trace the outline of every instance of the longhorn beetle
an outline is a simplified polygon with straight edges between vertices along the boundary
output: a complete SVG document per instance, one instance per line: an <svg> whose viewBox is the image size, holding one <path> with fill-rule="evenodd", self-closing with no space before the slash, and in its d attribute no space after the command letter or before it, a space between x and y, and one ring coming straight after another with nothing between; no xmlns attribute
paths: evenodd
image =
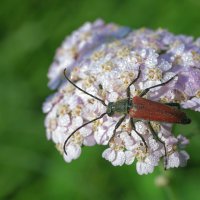
<svg viewBox="0 0 200 200"><path fill-rule="evenodd" d="M147 94L150 89L165 85L174 79L177 75L174 76L167 81L150 87L143 90L139 96L131 97L130 87L140 78L141 70L139 69L137 77L129 84L126 90L126 98L115 102L110 102L106 105L105 101L85 91L79 87L68 78L66 74L66 70L65 68L64 73L65 78L75 87L84 93L101 102L103 105L107 107L106 112L102 114L98 117L87 122L82 125L74 130L67 138L64 143L63 149L65 154L67 155L66 149L65 147L70 138L80 129L88 124L100 119L105 115L112 116L116 113L123 115L116 124L113 131L113 135L110 140L115 136L117 130L124 120L128 114L130 118L130 123L131 127L137 134L141 139L145 146L147 152L148 147L146 142L142 135L136 130L134 122L136 120L146 120L151 131L153 135L159 142L163 144L165 153L165 168L167 164L167 153L165 143L159 138L157 134L154 130L150 122L151 121L155 121L169 123L189 124L191 121L186 115L185 113L174 107L180 107L179 103L165 103L165 104L157 102L143 98L143 96Z"/></svg>

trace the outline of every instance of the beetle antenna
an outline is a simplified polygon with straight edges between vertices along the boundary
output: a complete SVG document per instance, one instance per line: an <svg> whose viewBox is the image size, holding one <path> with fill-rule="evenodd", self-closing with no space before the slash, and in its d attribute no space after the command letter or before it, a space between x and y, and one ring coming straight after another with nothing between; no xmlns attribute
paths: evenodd
<svg viewBox="0 0 200 200"><path fill-rule="evenodd" d="M70 138L76 133L74 132L76 132L82 128L83 127L93 122L102 118L104 118L102 117L108 113L104 113L102 114L98 117L92 120L85 123L73 131L67 138L64 143L63 148L65 154L67 155L66 148L65 147Z"/></svg>
<svg viewBox="0 0 200 200"><path fill-rule="evenodd" d="M66 67L64 70L64 75L67 80L75 87L84 93L99 101L105 106L107 106L104 100L101 99L87 92L79 87L68 78L66 74Z"/></svg>

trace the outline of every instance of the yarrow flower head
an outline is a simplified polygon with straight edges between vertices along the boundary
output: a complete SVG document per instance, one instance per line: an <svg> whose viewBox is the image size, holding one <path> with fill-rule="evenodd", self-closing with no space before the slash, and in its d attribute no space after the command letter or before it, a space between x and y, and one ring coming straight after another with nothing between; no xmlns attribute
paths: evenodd
<svg viewBox="0 0 200 200"><path fill-rule="evenodd" d="M127 27L122 27L115 24L105 24L102 20L98 20L93 23L86 23L79 29L66 38L62 45L57 51L54 61L50 68L48 75L49 79L49 87L56 90L54 94L47 98L43 105L43 112L46 113L45 123L47 138L55 143L57 148L63 156L66 162L70 162L81 155L81 149L85 146L103 145L107 147L101 155L115 166L130 165L136 162L136 169L139 175L153 173L155 167L159 165L163 161L166 169L185 166L189 157L188 153L184 149L189 142L185 137L181 135L175 136L172 132L172 123L164 123L167 121L157 120L158 116L149 109L143 111L143 117L139 118L132 118L135 112L133 108L131 113L123 113L126 115L112 114L113 108L110 103L121 102L115 105L115 110L122 109L120 105L130 105L134 98L142 94L144 100L148 99L152 101L170 105L179 105L183 108L188 108L200 112L200 47L198 38L195 42L193 38L181 35L174 35L163 29L159 29L155 31L147 29L132 30ZM181 118L185 123L189 123L186 115L174 108L169 112L176 112L173 117ZM66 67L66 75L69 79L68 82L62 73ZM151 112L151 119L144 117ZM153 104L155 109L158 104ZM146 88L151 88L146 92Z"/></svg>

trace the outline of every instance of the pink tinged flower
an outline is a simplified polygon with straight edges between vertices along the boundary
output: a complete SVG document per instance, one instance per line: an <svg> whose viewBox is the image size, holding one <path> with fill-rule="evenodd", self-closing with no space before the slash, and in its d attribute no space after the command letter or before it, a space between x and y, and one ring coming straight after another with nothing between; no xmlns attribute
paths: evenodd
<svg viewBox="0 0 200 200"><path fill-rule="evenodd" d="M83 145L88 146L94 146L96 143L96 141L93 135L94 134L92 134L88 135L85 139L84 137Z"/></svg>
<svg viewBox="0 0 200 200"><path fill-rule="evenodd" d="M188 153L185 151L183 150L179 152L180 166L181 167L185 167L187 164L187 162L190 157Z"/></svg>
<svg viewBox="0 0 200 200"><path fill-rule="evenodd" d="M80 133L83 138L82 144L86 146L94 146L96 143L93 133L93 131L91 127L92 126L86 126L88 127L84 127L79 131Z"/></svg>
<svg viewBox="0 0 200 200"><path fill-rule="evenodd" d="M167 164L166 168L169 169L170 168L179 167L180 163L179 154L178 152L176 152L172 153L172 154L168 156L167 160Z"/></svg>
<svg viewBox="0 0 200 200"><path fill-rule="evenodd" d="M158 142L154 139L153 140L153 136L150 136L148 139L149 143L149 147L154 153L157 149L158 151L158 149L160 146Z"/></svg>
<svg viewBox="0 0 200 200"><path fill-rule="evenodd" d="M172 146L177 144L178 143L178 139L171 135L168 137L167 137L165 142L167 143L165 144L169 146L169 148L172 148Z"/></svg>
<svg viewBox="0 0 200 200"><path fill-rule="evenodd" d="M187 152L183 150L182 149L186 147L186 146L189 142L189 140L183 136L181 135L180 134L177 138L173 137L171 137L169 138L167 143L168 159L167 165L166 167L167 169L177 167L182 167L186 165L189 158L189 156Z"/></svg>
<svg viewBox="0 0 200 200"><path fill-rule="evenodd" d="M65 148L67 154L66 155L63 151L63 155L66 162L70 162L75 159L76 159L80 156L81 152L81 146L84 144L88 146L91 146L95 144L94 140L91 140L91 137L88 141L88 138L91 136L92 130L88 129L90 128L82 127L84 128L76 132L68 141L64 148ZM65 135L65 138L62 143L66 142L65 141L68 137L68 135Z"/></svg>
<svg viewBox="0 0 200 200"><path fill-rule="evenodd" d="M175 41L171 47L170 52L174 53L171 55L174 55L173 59L174 59L178 56L181 56L185 49L185 45L179 41Z"/></svg>
<svg viewBox="0 0 200 200"><path fill-rule="evenodd" d="M65 161L69 163L70 162L73 160L77 159L80 155L81 153L81 147L77 144L71 143L65 147L66 149L67 154L63 153L63 157Z"/></svg>
<svg viewBox="0 0 200 200"><path fill-rule="evenodd" d="M127 132L123 132L120 134L120 138L121 138L126 149L126 150L131 151L132 151L134 147L137 142L135 139L136 138L134 138Z"/></svg>
<svg viewBox="0 0 200 200"><path fill-rule="evenodd" d="M107 149L103 152L102 157L111 162L115 160L116 156L116 153L113 149L109 148Z"/></svg>
<svg viewBox="0 0 200 200"><path fill-rule="evenodd" d="M130 165L134 162L135 158L134 153L131 151L125 151L125 163L126 165Z"/></svg>
<svg viewBox="0 0 200 200"><path fill-rule="evenodd" d="M137 162L136 165L136 169L139 175L148 174L153 172L154 170L154 168L155 166L148 162L142 161L141 162Z"/></svg>
<svg viewBox="0 0 200 200"><path fill-rule="evenodd" d="M199 69L191 68L189 69L183 70L179 73L179 77L178 81L176 85L176 88L180 90L190 97L195 97L200 89L200 71Z"/></svg>
<svg viewBox="0 0 200 200"><path fill-rule="evenodd" d="M149 134L149 129L145 123L141 121L139 121L135 123L136 131L143 135L143 136ZM137 135L136 132L135 134ZM133 132L135 132L134 130Z"/></svg>
<svg viewBox="0 0 200 200"><path fill-rule="evenodd" d="M113 134L113 131L115 126L115 122L109 121L107 123L105 122L106 123L101 125L103 126L99 126L97 131L94 133L94 137L97 143L98 144L107 145Z"/></svg>
<svg viewBox="0 0 200 200"><path fill-rule="evenodd" d="M101 26L104 25L98 21L97 22L93 24L89 23L85 23L79 30L74 32L71 36L66 38L61 47L57 51L54 61L54 63L50 66L50 70L49 71L48 76L50 80L49 85L50 88L54 89L58 87L58 86L61 82L63 78L62 74L64 69L67 67L70 72L73 67L73 65L76 61L79 55L83 50L87 43L90 43L90 41L93 29L95 30L97 23Z"/></svg>
<svg viewBox="0 0 200 200"><path fill-rule="evenodd" d="M116 92L113 92L109 93L108 97L106 98L108 98L108 102L116 102L119 96L120 95Z"/></svg>
<svg viewBox="0 0 200 200"><path fill-rule="evenodd" d="M64 140L64 135L66 134L67 130L67 128L65 127L58 126L52 134L52 141L57 144L61 144Z"/></svg>
<svg viewBox="0 0 200 200"><path fill-rule="evenodd" d="M156 31L146 29L131 31L125 27L121 27L114 24L106 24L102 21L97 21L93 23L87 23L65 40L62 45L58 50L53 63L49 72L49 79L51 87L59 90L53 96L47 99L43 106L43 111L46 115L45 123L47 138L52 140L63 154L65 161L70 162L80 156L82 146L92 146L96 144L109 146L103 153L103 157L115 166L120 166L124 164L129 165L136 161L136 169L139 174L145 174L152 173L154 168L165 155L163 144L154 138L151 131L145 122L141 120L135 123L136 130L142 135L148 147L147 152L143 141L134 130L131 130L128 118L124 120L124 123L118 128L114 137L112 137L114 128L121 116L118 115L110 117L106 116L80 129L70 138L65 147L67 154L63 153L63 144L67 138L76 128L106 112L106 107L96 100L90 97L74 87L64 79L63 73L63 69L67 67L67 74L71 80L81 88L90 93L104 100L106 104L126 98L126 88L137 75L140 67L141 75L137 82L131 86L131 97L139 95L142 90L149 87L166 81L177 74L176 78L165 86L155 88L149 91L145 98L152 100L164 102L180 102L182 107L200 111L200 77L199 62L200 58L199 51L199 41L193 42L192 37L176 36L165 30L160 29ZM167 150L167 156L169 160L167 168L183 166L187 163L189 156L184 149L188 142L188 140L182 136L174 137L172 131L172 124L168 124L156 122L152 122L152 125L159 138L166 144Z"/></svg>
<svg viewBox="0 0 200 200"><path fill-rule="evenodd" d="M187 144L188 145L189 144L189 140L185 137L182 135L178 135L177 137L179 148L185 148Z"/></svg>
<svg viewBox="0 0 200 200"><path fill-rule="evenodd" d="M112 140L109 144L110 148L107 149L103 152L102 157L111 162L113 164L111 165L117 166L121 166L125 163L126 159L126 151L124 151L125 146L124 145L122 138L119 137L121 136L115 136L116 137L112 138Z"/></svg>
<svg viewBox="0 0 200 200"><path fill-rule="evenodd" d="M154 51L156 50L151 49L147 49L146 52L144 52L143 51L142 56L145 60L145 64L147 68L148 67L150 68L156 66L158 62L158 59L157 59L159 55Z"/></svg>
<svg viewBox="0 0 200 200"><path fill-rule="evenodd" d="M76 159L80 156L81 152L81 146L83 145L88 146L92 146L96 144L95 140L92 133L92 129L89 127L84 127L78 131L70 138L65 147L65 149L67 154L63 153L64 158L66 162L71 162L71 161ZM64 138L62 142L63 144L66 139L67 139L67 136L65 136L65 140Z"/></svg>
<svg viewBox="0 0 200 200"><path fill-rule="evenodd" d="M172 67L172 64L169 62L161 58L161 59L156 58L159 56L156 53L154 57L158 60L157 61L155 65L147 65L144 70L145 74L144 78L143 78L145 82L143 84L143 89L156 85L161 84L159 83L165 82L177 74L174 73L169 71ZM153 90L152 91L160 89L159 88L159 87Z"/></svg>
<svg viewBox="0 0 200 200"><path fill-rule="evenodd" d="M192 109L196 111L200 112L200 99L195 97L190 100L187 100L187 102L183 104L183 108L187 109L188 108Z"/></svg>
<svg viewBox="0 0 200 200"><path fill-rule="evenodd" d="M193 42L191 38L188 42L188 45L186 42L184 45L184 40L175 42L171 50L171 52L173 52L171 59L175 64L177 64L181 65L185 67L195 66L196 62L195 63L195 58L194 53L195 55L195 50L192 50L191 46ZM188 48L189 46L190 50Z"/></svg>
<svg viewBox="0 0 200 200"><path fill-rule="evenodd" d="M152 154L150 154L148 155L144 158L140 160L138 160L138 162L136 164L136 169L139 175L140 173L140 175L152 173L154 170L154 168L156 165L157 167L160 159L160 157Z"/></svg>
<svg viewBox="0 0 200 200"><path fill-rule="evenodd" d="M168 142L169 137L172 135L172 124L163 123L161 124L157 122L155 125L154 124L158 137L164 142Z"/></svg>
<svg viewBox="0 0 200 200"><path fill-rule="evenodd" d="M71 124L70 125L68 129L69 129L69 132L72 132L77 128L83 124L83 118L79 116L72 118Z"/></svg>
<svg viewBox="0 0 200 200"><path fill-rule="evenodd" d="M131 135L126 132L122 132L120 135L121 140L123 141L123 145L125 157L125 163L126 165L130 165L134 162L135 158L135 153L134 155L133 149L135 145L136 141L132 138L134 137L129 136Z"/></svg>
<svg viewBox="0 0 200 200"><path fill-rule="evenodd" d="M185 97L184 101L181 102L183 108L188 108L192 109L196 111L200 111L200 70L192 68L191 70L187 70L186 72L182 72L180 75L180 80L177 84L177 88L182 91L182 92L185 96ZM186 84L182 85L183 80Z"/></svg>
<svg viewBox="0 0 200 200"><path fill-rule="evenodd" d="M125 160L125 154L122 150L116 151L110 148L107 149L103 152L102 157L111 162L113 166L122 166L124 164Z"/></svg>
<svg viewBox="0 0 200 200"><path fill-rule="evenodd" d="M188 158L189 160L189 156L186 151L182 151L178 152L175 152L168 156L167 166L166 167L167 169L176 167L176 168L180 166L182 167L186 165L187 163Z"/></svg>
<svg viewBox="0 0 200 200"><path fill-rule="evenodd" d="M64 114L66 115L60 116L58 118L58 125L62 127L64 127L68 126L70 122L70 118L68 114Z"/></svg>
<svg viewBox="0 0 200 200"><path fill-rule="evenodd" d="M117 25L113 24L106 24L101 20L97 20L93 23L87 22L81 27L76 31L73 32L70 36L65 39L61 47L57 51L53 63L50 67L48 75L49 80L49 87L53 89L57 88L63 80L63 76L62 74L63 70L67 67L69 72L73 69L77 62L90 52L91 52L103 43L107 43L113 40L123 38L129 33L131 29L127 27L121 27Z"/></svg>
<svg viewBox="0 0 200 200"><path fill-rule="evenodd" d="M47 100L43 103L42 107L43 113L47 113L50 112L54 105L56 104L62 99L63 95L60 93L56 93L52 95L50 95L50 96L45 99Z"/></svg>
<svg viewBox="0 0 200 200"><path fill-rule="evenodd" d="M97 102L96 102L93 100L87 103L85 103L84 108L82 111L82 115L84 118L84 119L89 121L95 118L101 114L105 112L105 108L101 103Z"/></svg>
<svg viewBox="0 0 200 200"><path fill-rule="evenodd" d="M52 138L52 134L56 129L58 125L57 120L56 113L56 109L53 109L52 111L48 113L45 119L46 135L48 139L51 139Z"/></svg>

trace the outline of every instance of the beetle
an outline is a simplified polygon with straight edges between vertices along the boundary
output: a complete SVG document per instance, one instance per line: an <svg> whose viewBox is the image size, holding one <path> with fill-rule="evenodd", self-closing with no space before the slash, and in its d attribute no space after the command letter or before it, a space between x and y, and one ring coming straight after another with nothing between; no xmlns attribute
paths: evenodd
<svg viewBox="0 0 200 200"><path fill-rule="evenodd" d="M106 112L102 114L98 117L92 120L85 123L79 127L74 130L67 138L64 143L63 149L65 154L67 155L66 149L65 147L70 138L80 129L88 124L100 119L107 115L111 117L116 114L120 114L123 115L116 124L114 129L113 134L110 140L116 135L116 132L119 127L127 116L128 115L130 119L130 123L131 127L138 135L141 139L144 145L147 153L148 148L147 144L145 140L141 134L137 131L134 124L135 120L144 120L148 122L148 125L153 135L159 142L163 144L165 152L165 167L167 164L167 153L165 144L158 136L151 125L151 121L163 122L168 123L189 124L191 121L181 109L177 109L181 106L177 103L165 103L156 102L143 97L152 89L160 86L164 86L174 79L177 75L174 76L165 82L152 86L143 90L139 95L132 98L131 97L130 87L139 79L141 72L140 68L137 75L137 76L128 86L126 90L126 98L119 100L115 102L110 102L106 105L105 101L85 91L79 87L68 78L66 74L66 69L64 69L64 75L67 80L75 87L84 93L101 102L106 107Z"/></svg>

